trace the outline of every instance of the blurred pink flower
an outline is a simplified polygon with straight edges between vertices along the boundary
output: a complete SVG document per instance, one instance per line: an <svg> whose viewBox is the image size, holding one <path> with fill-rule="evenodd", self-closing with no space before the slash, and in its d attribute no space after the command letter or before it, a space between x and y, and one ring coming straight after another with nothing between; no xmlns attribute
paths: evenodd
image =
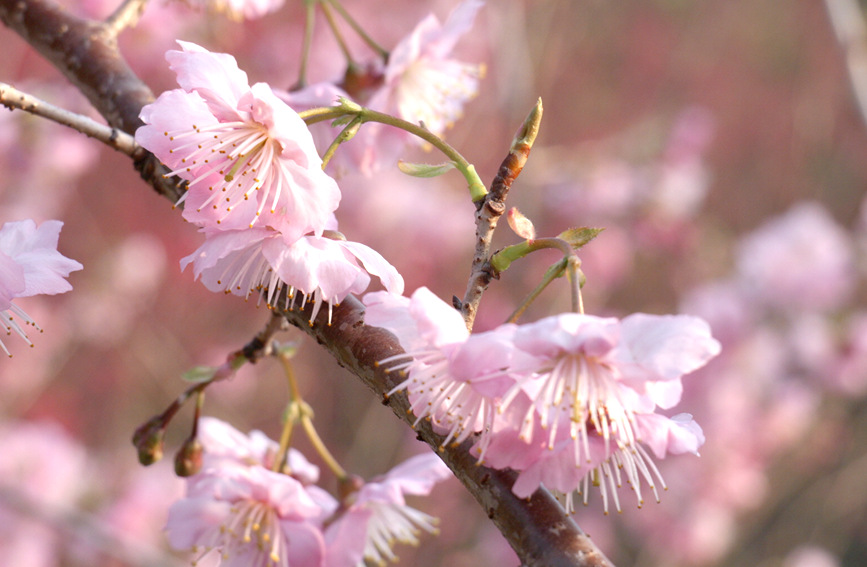
<svg viewBox="0 0 867 567"><path fill-rule="evenodd" d="M755 301L783 311L797 310L820 311L838 308L846 302L852 292L855 281L853 246L851 238L819 203L804 202L795 206L783 215L766 223L744 239L739 246L737 259L739 282Z"/></svg>
<svg viewBox="0 0 867 567"><path fill-rule="evenodd" d="M379 565L398 560L391 548L395 542L417 545L419 528L429 533L437 533L436 519L407 505L403 495L428 495L436 483L452 476L448 468L435 454L427 453L410 458L396 467L380 479L367 482L344 502L346 508L328 528L325 535L329 543L329 556L328 567L348 567L365 564L364 559Z"/></svg>
<svg viewBox="0 0 867 567"><path fill-rule="evenodd" d="M391 50L385 68L373 63L365 73L364 87L369 83L380 84L375 90L344 85L351 98L371 109L401 118L415 124L422 124L435 135L440 135L462 116L464 105L477 94L480 77L485 73L482 65L461 62L451 57L456 42L471 29L477 12L483 5L482 0L466 0L453 10L443 25L432 13L421 21L414 30ZM368 176L384 166L394 165L401 150L409 143L424 144L421 140L400 129L378 123L368 123L363 126L355 137L340 151L349 157L342 157L339 162L346 170L351 166Z"/></svg>
<svg viewBox="0 0 867 567"><path fill-rule="evenodd" d="M256 19L273 12L283 6L285 0L181 0L185 3L195 8L199 8L214 12L223 14L230 19L239 22L245 19Z"/></svg>
<svg viewBox="0 0 867 567"><path fill-rule="evenodd" d="M63 562L64 536L58 530L40 520L46 517L55 517L72 509L85 495L89 488L88 481L93 475L85 448L54 422L19 422L11 421L0 423L0 550L4 564L34 567L53 567Z"/></svg>
<svg viewBox="0 0 867 567"><path fill-rule="evenodd" d="M224 461L219 466L204 470L190 479L187 496L171 505L166 527L172 547L179 550L188 550L198 556L204 556L214 550L219 551L223 567L256 565L297 566L323 566L325 557L325 544L321 528L323 520L337 507L335 501L326 509L319 498L314 498L299 481L290 476L269 470L261 466Z"/></svg>
<svg viewBox="0 0 867 567"><path fill-rule="evenodd" d="M479 65L463 63L452 58L451 54L457 41L471 29L477 11L485 4L480 0L466 0L453 10L443 25L432 13L419 23L414 30L391 51L384 73L384 85L372 96L368 105L373 109L392 114L414 123L423 123L427 129L436 134L441 134L462 115L464 104L477 93L479 79L483 73L483 68Z"/></svg>
<svg viewBox="0 0 867 567"><path fill-rule="evenodd" d="M309 300L316 302L310 321L314 320L323 302L329 303L329 323L331 306L340 303L349 293L360 293L368 287L371 274L378 276L386 289L398 294L403 292L403 280L398 271L375 251L359 243L310 235L293 240L270 228L257 228L227 231L206 231L206 240L198 250L180 262L183 269L192 262L196 278L201 277L206 287L212 291L223 291L248 298L252 293L260 293L268 305L276 308L282 290L287 291L284 309L293 309L297 290L302 294L302 307Z"/></svg>
<svg viewBox="0 0 867 567"><path fill-rule="evenodd" d="M166 56L182 88L163 93L158 100L142 109L141 118L146 124L136 131L136 141L157 155L173 172L189 182L189 191L181 200L186 202L184 217L189 221L214 229L230 230L259 226L270 226L282 232L289 242L309 232L321 233L339 204L340 192L335 181L324 172L310 133L302 119L263 82L249 87L247 77L230 55L209 52L193 43L179 42L184 51L168 51Z"/></svg>
<svg viewBox="0 0 867 567"><path fill-rule="evenodd" d="M65 257L57 251L59 235L63 223L59 221L47 221L37 228L36 223L31 220L6 222L0 229L0 316L8 335L14 331L32 346L31 342L15 317L21 319L25 325L31 325L39 329L33 320L19 307L11 302L17 298L42 294L49 295L68 292L72 287L65 279L73 271L82 269L82 264ZM1 340L0 346L7 355L12 356Z"/></svg>

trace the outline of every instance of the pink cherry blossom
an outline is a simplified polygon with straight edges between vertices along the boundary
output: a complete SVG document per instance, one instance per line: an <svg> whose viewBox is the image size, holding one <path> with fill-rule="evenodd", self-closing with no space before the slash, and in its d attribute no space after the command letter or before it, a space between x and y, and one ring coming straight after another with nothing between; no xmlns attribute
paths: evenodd
<svg viewBox="0 0 867 567"><path fill-rule="evenodd" d="M396 45L389 55L387 64L383 67L377 63L371 64L366 71L364 83L378 84L377 89L359 89L344 83L344 87L354 101L374 110L395 116L416 124L421 123L434 134L440 135L462 116L464 105L476 95L484 69L482 65L465 63L452 57L452 52L458 40L471 29L476 14L483 4L482 0L467 0L454 9L444 24L432 14L423 19L412 32ZM422 144L421 140L400 129L378 123L366 123L353 138L339 150L336 166L339 171L355 169L368 176L385 166L395 164L400 153L408 143ZM316 90L323 95L326 91L320 85ZM309 91L301 96L300 102L309 97ZM290 97L296 99L294 92Z"/></svg>
<svg viewBox="0 0 867 567"><path fill-rule="evenodd" d="M212 12L225 14L225 16L234 21L241 21L245 19L256 19L273 12L283 6L285 0L185 0L186 3L196 8L204 9Z"/></svg>
<svg viewBox="0 0 867 567"><path fill-rule="evenodd" d="M371 108L392 114L411 122L422 123L432 132L440 134L461 116L464 104L477 93L479 79L483 72L481 65L463 63L452 58L451 54L457 41L471 29L477 11L485 4L480 0L466 0L451 13L443 25L432 13L419 23L414 30L391 51L384 73L384 84L372 97L368 104Z"/></svg>
<svg viewBox="0 0 867 567"><path fill-rule="evenodd" d="M25 324L40 329L31 318L19 307L11 301L17 298L42 294L49 295L64 293L73 288L66 280L71 272L82 269L82 264L65 257L57 251L59 235L63 223L59 221L45 221L39 228L33 220L25 220L5 223L0 229L0 317L8 335L14 331L32 346L31 342L15 317L19 318ZM1 340L0 346L7 355L12 356Z"/></svg>
<svg viewBox="0 0 867 567"><path fill-rule="evenodd" d="M566 423L575 445L576 459L591 452L591 437L600 436L607 447L633 447L637 440L634 422L635 414L652 412L656 406L670 408L678 403L681 393L681 376L699 368L719 352L719 343L711 337L708 325L696 317L635 314L621 320L571 313L566 313L521 326L515 334L515 347L539 359L537 370L519 380L501 402L505 407L519 390L528 391L534 401L532 410L526 412L520 435L527 439L533 436L534 413L538 413L542 427L549 428L549 446L554 447L559 424Z"/></svg>
<svg viewBox="0 0 867 567"><path fill-rule="evenodd" d="M405 373L408 377L391 391L406 390L417 419L428 418L447 433L444 443L463 440L478 432L473 451L480 460L496 468L511 468L521 472L513 490L518 496L527 497L541 485L568 495L577 490L586 495L590 484L599 485L606 510L610 496L619 511L618 488L625 482L631 486L642 504L641 484L646 483L658 499L656 484L664 484L651 455L661 458L670 453L696 452L705 439L699 426L686 414L670 418L655 413L657 408L671 408L679 402L682 392L681 377L705 365L720 349L706 322L695 317L633 314L622 320L567 313L519 326L507 324L485 333L469 334L456 310L422 287L409 299L382 292L365 295L365 323L386 328L397 334L406 353L379 361Z"/></svg>
<svg viewBox="0 0 867 567"><path fill-rule="evenodd" d="M230 230L258 226L269 226L281 231L290 242L309 232L321 233L339 204L340 192L335 181L324 172L309 130L296 112L278 98L266 83L249 86L247 77L230 55L211 53L193 43L179 42L184 51L168 51L166 56L182 88L163 93L158 100L142 109L141 118L146 124L136 131L136 141L157 155L173 172L189 182L189 191L182 200L186 202L183 216L189 221L214 229Z"/></svg>
<svg viewBox="0 0 867 567"><path fill-rule="evenodd" d="M344 502L346 509L329 527L325 537L329 540L329 567L361 565L365 559L379 565L398 560L391 548L395 542L418 545L419 541L417 536L419 529L432 533L437 532L436 519L407 505L404 495L428 495L435 484L451 476L450 471L436 455L427 453L409 459L393 469L383 477L366 483L349 497L349 502Z"/></svg>
<svg viewBox="0 0 867 567"><path fill-rule="evenodd" d="M329 322L331 306L340 302L349 294L363 292L370 283L370 274L378 276L386 289L399 293L403 292L403 280L394 267L375 251L359 243L308 235L293 241L273 229L259 227L245 230L225 231L206 231L206 240L197 251L182 260L182 267L193 264L194 272L210 290L230 293L248 298L251 294L260 293L268 305L276 308L282 290L287 290L285 302L281 307L288 310L294 307L298 291L302 296L302 307L309 300L317 303L310 318L313 322L323 302L329 304Z"/></svg>
<svg viewBox="0 0 867 567"><path fill-rule="evenodd" d="M417 422L429 416L436 427L447 433L442 443L461 442L474 433L491 431L496 414L496 402L515 381L502 368L509 366L527 366L515 360L523 355L511 341L517 326L505 325L489 332L470 335L462 318L456 310L424 287L417 290L410 299L383 292L369 293L363 299L366 306L365 320L367 324L389 329L396 334L406 353L379 362L389 365L389 372L401 371L408 376L388 394L406 389Z"/></svg>
<svg viewBox="0 0 867 567"><path fill-rule="evenodd" d="M190 480L187 497L171 505L166 527L171 545L177 550L188 550L198 557L219 551L224 567L256 565L291 566L323 566L325 558L325 544L321 523L336 509L336 501L324 508L321 497L311 495L299 481L288 475L271 471L261 466L224 461L219 466L204 470Z"/></svg>
<svg viewBox="0 0 867 567"><path fill-rule="evenodd" d="M279 445L257 429L245 435L227 423L212 417L201 417L198 426L198 437L204 449L203 468L218 467L220 462L225 459L248 465L259 465L269 469L273 467ZM300 451L290 448L287 455L288 470L292 477L307 485L315 484L319 479L319 468L308 461Z"/></svg>
<svg viewBox="0 0 867 567"><path fill-rule="evenodd" d="M748 296L763 305L786 311L794 308L819 311L837 308L844 304L854 288L855 280L853 244L850 237L820 204L812 202L798 204L783 215L768 222L745 238L740 244L737 258L739 281Z"/></svg>

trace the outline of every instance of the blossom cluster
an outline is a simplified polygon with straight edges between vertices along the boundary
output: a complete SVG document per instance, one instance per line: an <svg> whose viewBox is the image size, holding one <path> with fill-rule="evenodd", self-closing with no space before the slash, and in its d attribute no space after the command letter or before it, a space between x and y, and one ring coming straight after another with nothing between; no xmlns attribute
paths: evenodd
<svg viewBox="0 0 867 567"><path fill-rule="evenodd" d="M251 85L231 55L211 53L198 45L180 41L181 51L169 51L166 56L181 88L167 91L140 112L145 125L136 131L136 141L153 153L189 186L183 198L185 219L199 226L207 239L199 249L181 261L183 268L192 263L194 272L210 290L245 296L258 292L272 308L277 306L285 289L285 310L295 306L296 290L302 294L302 305L309 300L316 302L311 322L324 301L333 306L349 294L364 291L370 282L370 274L378 275L387 289L401 294L404 282L395 269L370 247L341 239L334 214L342 196L335 180L322 170L322 163L305 122L263 82Z"/></svg>
<svg viewBox="0 0 867 567"><path fill-rule="evenodd" d="M42 294L52 295L67 292L73 288L65 279L73 271L83 268L79 262L67 258L57 251L59 234L63 223L55 220L43 222L39 227L33 220L6 222L0 229L0 320L8 335L14 331L28 343L32 344L21 324L41 330L31 317L17 305L13 303L13 299ZM12 355L1 340L0 347L8 356Z"/></svg>
<svg viewBox="0 0 867 567"><path fill-rule="evenodd" d="M417 419L428 418L445 436L443 443L462 442L475 434L472 450L485 465L520 471L512 492L526 498L542 485L565 495L569 509L576 491L587 499L589 485L599 486L607 512L611 498L617 511L621 509L617 489L625 482L634 490L639 506L643 503L642 484L647 484L658 500L657 484L665 485L652 459L685 452L696 453L705 440L701 429L688 413L667 417L656 411L671 409L681 400L683 376L705 365L721 349L705 322L695 317L634 314L621 320L574 313L561 314L523 325L506 324L486 332L470 334L457 311L423 287L407 298L381 291L365 295L366 323L394 331L406 353L381 361L407 376L392 392L405 390Z"/></svg>
<svg viewBox="0 0 867 567"><path fill-rule="evenodd" d="M297 109L332 105L340 97L347 98L374 110L423 126L432 133L440 135L463 115L463 106L476 95L485 69L483 65L467 63L453 58L452 53L457 42L472 27L476 14L485 3L481 0L465 0L451 12L444 23L431 13L389 52L386 62L378 59L363 65L352 65L341 81L319 82L296 91L277 94ZM405 131L381 124L370 123L363 126L334 162L338 171L359 171L367 176L386 166L394 165L401 151L408 145L421 142ZM330 127L319 141L324 150L335 136Z"/></svg>
<svg viewBox="0 0 867 567"><path fill-rule="evenodd" d="M438 482L451 475L448 469L432 452L409 459L382 477L363 484L339 501L317 485L320 470L297 451L290 448L283 468L277 463L278 445L259 431L244 435L225 423L212 418L203 418L199 424L200 439L205 450L202 471L188 479L186 496L171 506L167 526L170 543L175 549L192 551L198 564L213 560L226 567L250 565L308 567L352 567L364 565L365 559L380 564L396 558L391 548L395 542L417 544L419 530L435 532L436 519L408 506L404 495L426 495Z"/></svg>

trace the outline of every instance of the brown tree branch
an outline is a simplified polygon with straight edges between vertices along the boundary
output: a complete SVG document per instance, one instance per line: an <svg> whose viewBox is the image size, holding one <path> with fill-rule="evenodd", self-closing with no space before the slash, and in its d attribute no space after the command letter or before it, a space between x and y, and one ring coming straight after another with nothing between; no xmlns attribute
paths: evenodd
<svg viewBox="0 0 867 567"><path fill-rule="evenodd" d="M130 69L119 54L113 31L102 24L77 18L46 0L0 0L0 19L37 49L80 89L112 126L132 134L141 123L138 116L142 106L154 100L152 93ZM540 489L528 499L519 499L510 491L516 473L490 469L477 464L465 445L448 447L439 454L458 478L474 496L507 539L526 567L611 567L611 563L567 515L547 491ZM376 365L378 361L402 351L397 339L385 330L363 325L363 305L349 296L334 312L331 326L320 321L312 327L308 323L311 305L305 310L286 313L287 321L313 336L341 364L355 374L392 408L397 416L410 424L414 421L406 398L403 394L384 399L385 393L394 386L393 378ZM143 178L155 187L158 192L175 200L183 193L178 180L162 179L166 169L152 156L142 150L135 163ZM433 447L438 447L443 439L432 431L429 423L423 421L417 428L418 436ZM501 181L506 191L513 176L507 172ZM512 167L511 172L521 171Z"/></svg>
<svg viewBox="0 0 867 567"><path fill-rule="evenodd" d="M153 93L129 67L119 52L114 28L105 24L76 17L49 0L0 0L0 21L18 34L57 68L75 86L83 93L93 106L106 120L110 126L132 135L142 123L138 116L142 107L154 100ZM159 193L175 201L184 193L178 181L162 178L169 171L151 154L142 148L133 157L136 169Z"/></svg>
<svg viewBox="0 0 867 567"><path fill-rule="evenodd" d="M542 102L540 98L516 134L509 151L491 185L491 190L478 205L476 216L476 243L474 255L471 265L471 273L463 301L457 306L460 310L471 331L482 295L492 280L498 277L490 263L492 238L500 217L505 213L505 202L512 184L523 169L538 133L543 111Z"/></svg>
<svg viewBox="0 0 867 567"><path fill-rule="evenodd" d="M21 91L5 83L0 82L0 104L12 110L17 109L45 118L74 129L107 145L131 157L137 155L138 148L132 135L95 121L86 116L60 108L27 93Z"/></svg>

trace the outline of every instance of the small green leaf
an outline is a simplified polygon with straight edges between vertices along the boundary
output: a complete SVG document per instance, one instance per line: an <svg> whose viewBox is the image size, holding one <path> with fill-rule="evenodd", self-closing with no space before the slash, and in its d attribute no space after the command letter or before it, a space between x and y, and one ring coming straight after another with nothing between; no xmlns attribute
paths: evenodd
<svg viewBox="0 0 867 567"><path fill-rule="evenodd" d="M588 243L601 233L605 228L599 228L581 227L569 229L557 236L559 238L569 243L573 249L579 249Z"/></svg>
<svg viewBox="0 0 867 567"><path fill-rule="evenodd" d="M287 358L292 358L297 352L300 346L300 341L291 341L286 343L278 343L274 342L273 345L276 353L280 356Z"/></svg>
<svg viewBox="0 0 867 567"><path fill-rule="evenodd" d="M182 379L189 382L198 383L206 382L212 379L216 373L217 369L213 367L203 366L196 366L183 374Z"/></svg>
<svg viewBox="0 0 867 567"><path fill-rule="evenodd" d="M426 178L432 178L443 174L450 170L455 168L455 164L451 161L440 165L422 164L410 163L399 160L398 166L401 172L415 177Z"/></svg>

